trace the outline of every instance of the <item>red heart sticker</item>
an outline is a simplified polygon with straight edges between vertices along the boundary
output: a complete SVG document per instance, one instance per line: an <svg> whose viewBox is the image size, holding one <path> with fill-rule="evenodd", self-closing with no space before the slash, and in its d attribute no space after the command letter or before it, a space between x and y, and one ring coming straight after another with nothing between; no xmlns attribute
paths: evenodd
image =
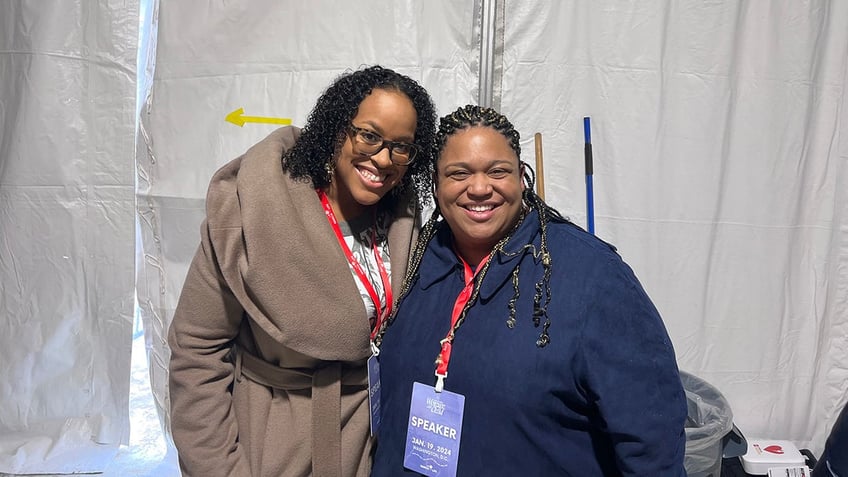
<svg viewBox="0 0 848 477"><path fill-rule="evenodd" d="M784 454L784 452L781 446L777 445L771 445L764 448L764 451L775 454Z"/></svg>

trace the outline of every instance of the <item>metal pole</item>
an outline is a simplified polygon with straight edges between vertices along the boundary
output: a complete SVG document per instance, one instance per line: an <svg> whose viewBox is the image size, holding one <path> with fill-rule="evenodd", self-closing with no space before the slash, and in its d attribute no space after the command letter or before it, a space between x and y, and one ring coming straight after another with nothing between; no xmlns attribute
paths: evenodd
<svg viewBox="0 0 848 477"><path fill-rule="evenodd" d="M497 0L482 0L480 64L478 91L478 105L485 107L492 107L493 102L494 62L496 34L496 16Z"/></svg>

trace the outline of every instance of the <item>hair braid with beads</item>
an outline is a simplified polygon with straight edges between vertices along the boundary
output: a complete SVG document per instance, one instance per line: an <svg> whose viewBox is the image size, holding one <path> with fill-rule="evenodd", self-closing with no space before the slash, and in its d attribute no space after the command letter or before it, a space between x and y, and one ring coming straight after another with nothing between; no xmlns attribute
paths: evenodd
<svg viewBox="0 0 848 477"><path fill-rule="evenodd" d="M523 221L526 209L522 209L521 215L514 228L495 244L488 258L477 275L472 295L465 305L447 339L452 341L455 330L460 327L471 307L476 302L482 282L496 253L511 255L523 253L529 250L541 262L543 269L542 277L534 286L535 292L533 300L533 322L536 327L542 324L542 330L536 343L539 348L544 347L551 341L548 332L551 322L546 310L551 299L550 279L551 275L551 260L548 247L547 226L548 222L569 222L558 211L547 204L534 192L535 175L530 166L520 160L520 136L506 117L493 109L467 104L441 119L436 137L436 152L440 154L449 138L457 132L473 127L489 127L503 135L515 153L524 171L523 180L525 185L523 200L525 206L538 212L541 235L539 251L533 244L526 244L514 253L506 252L503 248ZM399 297L399 306L419 277L420 264L427 246L438 231L441 213L437 203L431 216L423 227L410 259ZM520 263L512 272L513 297L509 300L507 326L512 329L517 321L515 304L520 295L519 274ZM375 344L379 346L387 329L395 319L398 306L382 325L375 338Z"/></svg>

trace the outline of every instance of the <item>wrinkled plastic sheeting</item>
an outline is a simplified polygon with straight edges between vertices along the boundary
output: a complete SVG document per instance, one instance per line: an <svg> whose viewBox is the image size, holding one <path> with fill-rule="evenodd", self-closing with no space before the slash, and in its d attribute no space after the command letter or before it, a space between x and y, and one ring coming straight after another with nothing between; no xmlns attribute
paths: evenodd
<svg viewBox="0 0 848 477"><path fill-rule="evenodd" d="M3 467L4 472L19 474L68 474L101 472L115 456L118 451L118 446L111 444L98 444L92 440L92 435L99 431L93 428L91 420L83 418L65 420L61 422L44 422L17 433L0 437L0 448L4 452Z"/></svg>
<svg viewBox="0 0 848 477"><path fill-rule="evenodd" d="M133 167L136 51L139 9L136 2L18 1L0 3L0 204L0 412L0 472L20 474L100 472L114 456L119 445L128 443L129 376L133 308L133 261L134 225Z"/></svg>

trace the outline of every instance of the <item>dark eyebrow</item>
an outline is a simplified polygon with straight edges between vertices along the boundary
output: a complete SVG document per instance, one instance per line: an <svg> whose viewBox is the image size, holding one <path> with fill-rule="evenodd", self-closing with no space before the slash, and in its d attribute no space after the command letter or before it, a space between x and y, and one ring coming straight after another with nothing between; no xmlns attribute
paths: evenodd
<svg viewBox="0 0 848 477"><path fill-rule="evenodd" d="M506 165L513 167L517 166L512 160L508 159L501 159L497 158L488 161L485 165L485 169L489 169L493 167ZM444 167L453 167L470 168L470 164L468 162L461 161L457 162L454 162Z"/></svg>

